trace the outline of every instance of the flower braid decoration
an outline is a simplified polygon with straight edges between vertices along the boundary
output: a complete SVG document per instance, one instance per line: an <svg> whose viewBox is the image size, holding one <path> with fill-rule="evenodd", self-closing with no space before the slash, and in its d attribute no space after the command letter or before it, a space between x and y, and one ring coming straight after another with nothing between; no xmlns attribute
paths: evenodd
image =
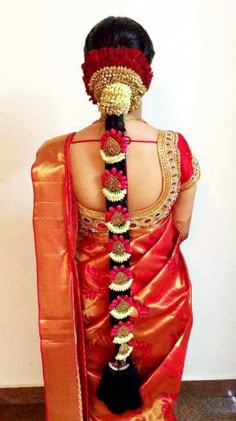
<svg viewBox="0 0 236 421"><path fill-rule="evenodd" d="M131 356L133 348L130 343L134 336L134 327L130 318L135 307L135 301L132 297L131 288L133 281L133 277L130 262L132 251L130 240L130 216L127 205L128 182L126 164L126 153L130 139L125 134L124 121L123 116L108 116L106 120L106 130L101 139L100 155L105 163L105 167L102 177L102 190L106 200L106 207L105 220L109 234L107 249L109 256L109 279L110 301L109 308L111 328L111 335L115 348L114 359L105 367L98 391L98 397L106 403L111 412L120 414L130 409L136 409L142 406L142 402L139 389L140 381L138 373L132 362ZM116 125L119 129L109 127Z"/></svg>
<svg viewBox="0 0 236 421"><path fill-rule="evenodd" d="M133 280L130 261L132 253L130 241L130 216L127 204L128 182L126 164L126 155L128 144L132 140L125 135L124 115L140 106L142 96L149 88L153 74L149 63L141 51L137 49L121 47L121 48L104 47L98 50L90 50L87 54L82 68L84 74L83 78L88 95L94 104L98 104L100 112L105 116L105 132L101 137L100 155L105 164L105 169L102 175L102 191L106 200L106 206L105 221L108 229L109 237L107 248L109 256L109 282L110 298L109 309L111 329L110 333L115 347L114 358L104 368L97 395L108 407L111 412L121 414L128 410L132 410L142 407L140 392L140 379L131 357L133 349L131 342L134 336L134 329L131 317L135 306L135 301L132 296L131 291Z"/></svg>
<svg viewBox="0 0 236 421"><path fill-rule="evenodd" d="M105 220L109 233L108 249L110 260L110 265L109 278L110 282L109 286L111 293L111 300L109 308L112 325L111 335L113 338L113 343L118 345L115 360L120 361L124 361L128 358L134 349L129 345L129 341L133 338L133 324L127 320L133 311L135 304L131 296L131 287L133 278L130 266L131 248L129 236L130 222L130 216L126 206L124 204L127 200L127 193L128 183L125 164L126 160L126 151L130 139L121 132L113 128L106 131L101 138L101 146L100 153L102 158L105 162L105 170L102 176L103 193L107 202L107 210L105 216Z"/></svg>

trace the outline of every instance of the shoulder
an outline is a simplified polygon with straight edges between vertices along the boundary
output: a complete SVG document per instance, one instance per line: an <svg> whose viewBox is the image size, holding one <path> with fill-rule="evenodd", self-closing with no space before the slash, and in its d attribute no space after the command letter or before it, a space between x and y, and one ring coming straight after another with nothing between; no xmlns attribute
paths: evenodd
<svg viewBox="0 0 236 421"><path fill-rule="evenodd" d="M183 134L179 132L172 129L164 129L160 128L159 130L158 128L159 133L162 133L165 138L169 141L175 144L179 151L180 152L182 152L184 150L190 149L190 147L186 139L183 135Z"/></svg>
<svg viewBox="0 0 236 421"><path fill-rule="evenodd" d="M169 129L159 129L159 134L162 134L166 141L173 143L176 147L180 155L180 159L183 155L190 157L192 156L190 145L182 133Z"/></svg>
<svg viewBox="0 0 236 421"><path fill-rule="evenodd" d="M189 143L186 139L186 138L183 134L179 132L175 132L177 137L177 146L181 154L185 154L189 156L191 156L191 149Z"/></svg>
<svg viewBox="0 0 236 421"><path fill-rule="evenodd" d="M36 153L36 160L49 161L55 161L60 155L60 153L64 154L65 144L68 138L68 141L70 136L74 134L72 133L67 133L50 138L44 141L39 148Z"/></svg>
<svg viewBox="0 0 236 421"><path fill-rule="evenodd" d="M31 168L32 179L40 179L47 178L52 168L64 162L65 158L64 157L64 148L66 140L69 136L69 134L64 134L45 140L36 153L36 158Z"/></svg>
<svg viewBox="0 0 236 421"><path fill-rule="evenodd" d="M64 145L65 141L69 135L70 134L63 134L55 137L50 138L44 141L41 145L37 152L37 154L47 151L52 151L56 149L54 148L62 148Z"/></svg>
<svg viewBox="0 0 236 421"><path fill-rule="evenodd" d="M82 140L88 140L96 138L100 136L103 130L103 123L97 121L83 128L76 132L74 139L75 140L77 141Z"/></svg>
<svg viewBox="0 0 236 421"><path fill-rule="evenodd" d="M165 129L159 131L159 135L158 139L160 144L160 149L163 145L167 153L167 156L173 164L173 168L176 164L178 171L180 182L180 191L189 189L195 185L201 176L201 172L200 165L198 160L194 154L188 142L183 134L177 131Z"/></svg>
<svg viewBox="0 0 236 421"><path fill-rule="evenodd" d="M195 185L200 178L201 174L199 161L193 153L192 148L187 140L183 134L179 132L174 132L175 136L177 151L179 156L180 164L180 172L181 190L185 190Z"/></svg>

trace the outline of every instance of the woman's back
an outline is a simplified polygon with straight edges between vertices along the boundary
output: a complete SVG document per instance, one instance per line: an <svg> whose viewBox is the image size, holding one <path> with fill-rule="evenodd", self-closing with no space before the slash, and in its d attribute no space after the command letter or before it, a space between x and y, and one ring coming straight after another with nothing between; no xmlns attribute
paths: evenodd
<svg viewBox="0 0 236 421"><path fill-rule="evenodd" d="M159 133L160 131L149 125L146 122L134 119L125 121L126 133L132 140L128 147L127 154L127 171L129 183L128 206L131 212L150 207L156 202L161 193L163 185L163 176L157 146ZM104 195L102 194L101 177L104 170L104 163L101 158L100 153L100 139L101 135L104 131L104 120L97 122L77 133L74 138L71 147L71 163L74 189L78 202L85 207L95 210L102 211L106 210ZM90 140L98 140L95 142Z"/></svg>

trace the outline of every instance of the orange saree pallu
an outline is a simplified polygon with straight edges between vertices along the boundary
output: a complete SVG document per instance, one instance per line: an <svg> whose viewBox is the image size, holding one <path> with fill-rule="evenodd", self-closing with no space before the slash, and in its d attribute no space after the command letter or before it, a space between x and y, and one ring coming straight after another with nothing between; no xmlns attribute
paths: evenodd
<svg viewBox="0 0 236 421"><path fill-rule="evenodd" d="M191 285L185 261L180 249L180 234L172 220L171 206L176 198L180 187L181 156L177 147L180 137L175 132L163 132L159 140L159 154L164 175L169 181L164 183L161 199L152 210L155 214L148 217L147 213L136 218L133 214L133 227L130 231L132 251L131 267L133 275L132 294L137 304L132 319L134 324L133 359L141 378L141 393L144 405L138 410L124 412L122 416L111 413L103 402L97 399L97 389L105 363L111 358L114 351L109 320L108 256L107 251L108 234L101 219L101 213L90 211L78 206L72 187L72 182L69 164L69 152L73 134L56 138L46 142L38 151L36 160L32 168L32 177L34 188L34 213L33 217L37 266L38 301L39 307L39 326L45 395L47 421L111 421L121 419L125 421L174 421L173 407L179 392L187 347L192 325ZM195 165L195 172L191 175L192 185L200 177ZM183 178L182 185L187 182ZM163 164L164 157L167 163Z"/></svg>

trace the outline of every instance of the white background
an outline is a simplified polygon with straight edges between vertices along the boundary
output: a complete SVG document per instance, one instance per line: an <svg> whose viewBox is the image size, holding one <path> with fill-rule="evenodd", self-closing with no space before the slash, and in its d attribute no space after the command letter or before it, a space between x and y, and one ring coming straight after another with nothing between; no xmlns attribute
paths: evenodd
<svg viewBox="0 0 236 421"><path fill-rule="evenodd" d="M201 164L202 176L198 186L190 237L182 246L189 269L193 290L194 323L183 378L190 380L236 378L236 333L235 206L235 179L236 81L236 0L177 0L134 1L120 0L116 2L106 0L82 2L78 0L9 0L1 3L0 22L0 90L1 94L0 115L0 183L1 193L0 220L1 224L0 291L0 387L42 385L42 379L37 320L37 301L33 236L31 220L32 214L32 189L30 175L30 167L34 160L36 151L43 141L54 136L80 129L97 117L97 109L88 102L81 79L82 50L85 37L93 25L108 15L126 15L139 21L148 31L155 45L156 55L153 65L155 76L151 89L144 101L144 118L157 127L179 131L185 136Z"/></svg>

